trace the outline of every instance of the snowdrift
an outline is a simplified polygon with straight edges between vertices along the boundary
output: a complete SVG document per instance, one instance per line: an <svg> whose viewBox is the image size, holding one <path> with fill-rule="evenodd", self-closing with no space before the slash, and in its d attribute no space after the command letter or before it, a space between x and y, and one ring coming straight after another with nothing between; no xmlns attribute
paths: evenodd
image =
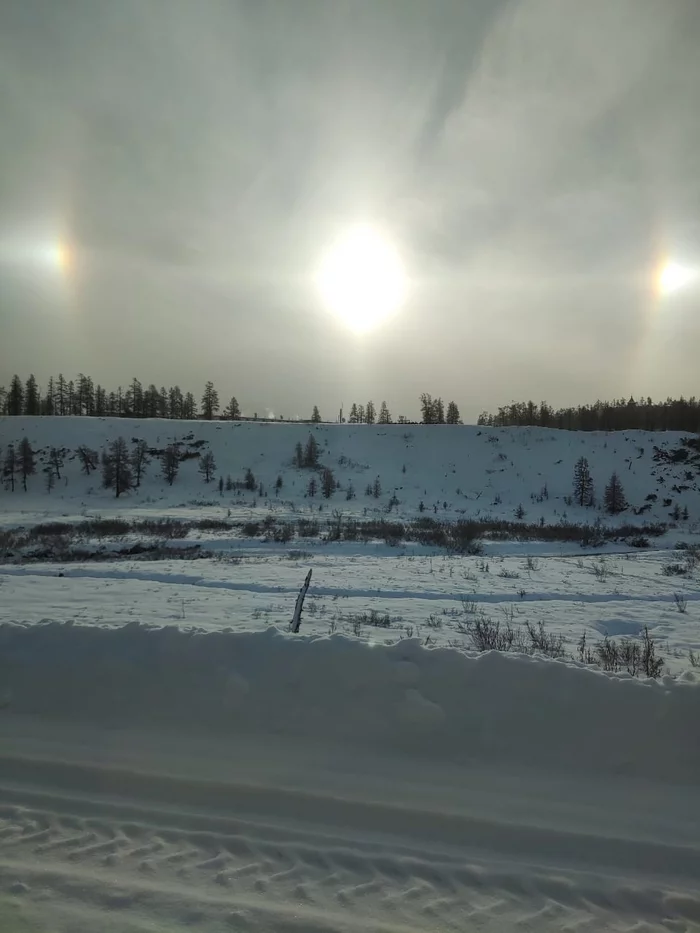
<svg viewBox="0 0 700 933"><path fill-rule="evenodd" d="M0 690L11 713L93 723L105 728L143 728L220 736L229 742L238 735L275 735L382 750L459 763L487 761L592 773L616 773L681 782L700 781L700 744L696 736L700 714L700 682L689 673L683 681L636 681L626 676L613 677L573 664L492 652L474 656L449 649L425 649L415 640L375 646L338 636L315 638L290 636L275 629L254 633L184 631L173 627L150 628L136 623L113 629L48 623L28 626L6 624L0 627Z"/></svg>

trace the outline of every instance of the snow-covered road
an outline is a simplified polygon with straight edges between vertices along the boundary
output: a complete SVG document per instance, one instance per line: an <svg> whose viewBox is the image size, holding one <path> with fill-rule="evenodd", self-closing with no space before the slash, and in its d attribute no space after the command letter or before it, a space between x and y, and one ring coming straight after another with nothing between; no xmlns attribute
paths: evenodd
<svg viewBox="0 0 700 933"><path fill-rule="evenodd" d="M0 885L21 915L48 923L50 930L88 930L99 916L100 929L180 929L255 931L474 930L695 930L700 928L700 816L696 789L626 779L600 781L534 772L507 773L480 768L460 769L395 756L377 757L358 749L236 738L227 746L199 739L96 730L55 723L51 728L7 717L0 724Z"/></svg>

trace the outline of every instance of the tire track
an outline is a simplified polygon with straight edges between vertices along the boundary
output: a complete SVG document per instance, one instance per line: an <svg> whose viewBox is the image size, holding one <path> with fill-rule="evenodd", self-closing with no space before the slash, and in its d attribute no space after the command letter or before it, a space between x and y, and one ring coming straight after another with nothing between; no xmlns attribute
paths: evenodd
<svg viewBox="0 0 700 933"><path fill-rule="evenodd" d="M121 896L124 905L152 903L156 912L174 909L174 898L198 905L206 916L217 912L224 891L228 907L244 911L249 920L240 929L264 929L271 913L284 917L291 912L304 917L309 929L340 930L372 923L373 928L392 930L463 929L466 920L484 930L511 928L549 930L599 928L627 933L644 920L648 930L665 929L672 920L675 930L687 932L700 930L700 891L674 890L647 882L642 886L629 879L619 879L590 872L563 872L478 858L473 852L411 851L412 839L359 842L334 833L322 837L310 826L281 827L248 821L237 830L223 826L221 833L198 827L188 829L168 823L167 812L152 809L143 824L114 817L95 800L92 813L73 813L32 807L29 793L26 805L0 805L0 881L30 888L38 878L68 898L75 896L76 886L92 890L95 901Z"/></svg>

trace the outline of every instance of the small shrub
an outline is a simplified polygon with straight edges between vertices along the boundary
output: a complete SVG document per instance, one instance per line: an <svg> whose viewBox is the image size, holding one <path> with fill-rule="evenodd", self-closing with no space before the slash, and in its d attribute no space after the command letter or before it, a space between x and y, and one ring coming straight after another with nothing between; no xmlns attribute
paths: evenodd
<svg viewBox="0 0 700 933"><path fill-rule="evenodd" d="M293 539L294 535L294 529L292 524L288 522L282 522L273 528L270 533L273 540L278 543L287 543Z"/></svg>
<svg viewBox="0 0 700 933"><path fill-rule="evenodd" d="M609 573L607 565L602 559L599 563L593 565L592 571L596 578L600 582L604 582L607 580Z"/></svg>
<svg viewBox="0 0 700 933"><path fill-rule="evenodd" d="M677 609L680 614L685 614L687 610L687 599L680 594L674 592L674 601Z"/></svg>
<svg viewBox="0 0 700 933"><path fill-rule="evenodd" d="M499 573L499 577L506 579L519 579L519 574L515 571L507 570L506 568L502 568Z"/></svg>
<svg viewBox="0 0 700 933"><path fill-rule="evenodd" d="M297 525L297 529L299 537L305 537L309 538L314 537L318 537L320 530L320 526L318 521L313 519L300 519Z"/></svg>
<svg viewBox="0 0 700 933"><path fill-rule="evenodd" d="M539 560L531 555L527 555L525 559L525 569L529 572L537 572L540 568L540 564Z"/></svg>
<svg viewBox="0 0 700 933"><path fill-rule="evenodd" d="M201 530L212 531L221 531L228 530L230 526L227 520L210 518L208 519L201 519L196 522L196 527Z"/></svg>
<svg viewBox="0 0 700 933"><path fill-rule="evenodd" d="M559 658L563 657L565 653L563 636L552 634L546 631L544 624L541 620L536 627L529 622L526 622L526 630L530 645L530 650L551 658Z"/></svg>
<svg viewBox="0 0 700 933"><path fill-rule="evenodd" d="M662 574L665 576L683 576L689 573L689 569L686 563L673 562L662 566Z"/></svg>
<svg viewBox="0 0 700 933"><path fill-rule="evenodd" d="M59 522L47 522L35 525L32 529L32 534L39 536L61 536L73 533L76 529L71 523Z"/></svg>

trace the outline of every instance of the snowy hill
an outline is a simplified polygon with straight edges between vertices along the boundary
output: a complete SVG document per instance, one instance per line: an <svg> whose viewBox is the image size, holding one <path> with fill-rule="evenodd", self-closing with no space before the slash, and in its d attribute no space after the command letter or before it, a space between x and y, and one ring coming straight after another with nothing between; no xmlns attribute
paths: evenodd
<svg viewBox="0 0 700 933"><path fill-rule="evenodd" d="M295 510L320 507L359 514L392 513L401 517L415 517L423 505L426 514L451 519L465 517L513 520L521 504L526 522L543 522L611 520L601 508L604 488L614 470L618 472L630 507L616 521L670 521L675 508L688 510L690 523L700 517L698 454L683 434L642 432L590 433L531 428L483 428L472 426L374 425L323 425L267 423L24 417L0 419L0 446L3 451L26 436L38 453L37 474L28 480L28 492L0 493L6 523L25 510L64 514L121 509L163 511L184 506L209 505L228 508ZM100 471L85 476L75 451L82 444L99 452L121 435L131 448L135 440L144 439L153 453L175 442L184 458L172 487L166 483L155 455L140 487L116 499L112 490L102 488ZM295 445L305 444L312 433L320 448L320 464L331 469L340 486L329 500L308 497L309 480L318 473L294 465ZM588 459L595 487L596 508L583 508L571 503L574 465L582 455ZM64 450L64 467L53 491L47 491L43 472L51 446ZM206 485L198 468L203 453L212 451L216 464L215 480ZM219 476L241 486L247 469L254 473L256 490L234 488L219 495ZM380 497L366 491L379 477ZM274 487L279 476L283 484L278 493ZM346 497L350 485L355 497Z"/></svg>

